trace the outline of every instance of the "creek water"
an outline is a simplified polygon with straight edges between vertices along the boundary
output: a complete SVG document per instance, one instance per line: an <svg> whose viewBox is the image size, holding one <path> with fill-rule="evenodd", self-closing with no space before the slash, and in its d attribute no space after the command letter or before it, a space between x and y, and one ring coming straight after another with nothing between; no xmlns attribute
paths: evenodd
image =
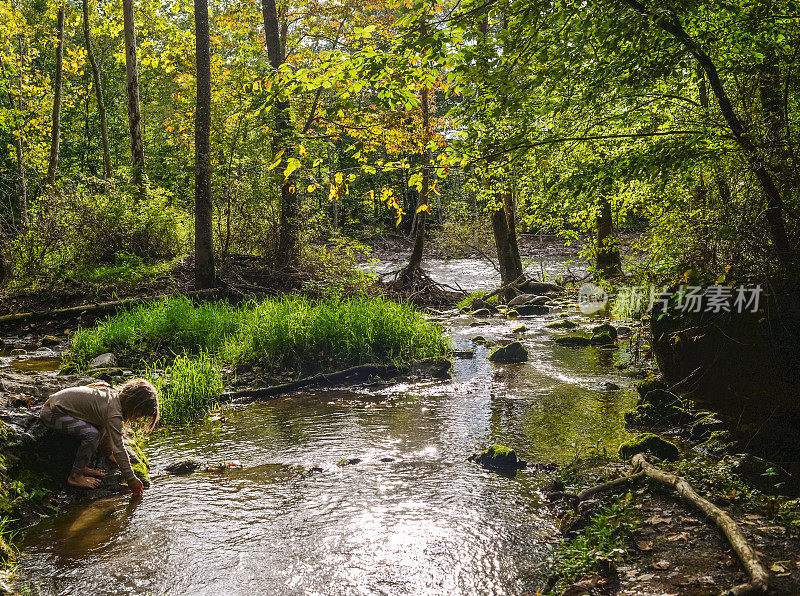
<svg viewBox="0 0 800 596"><path fill-rule="evenodd" d="M240 461L243 468L181 477L156 476L141 503L122 497L92 503L46 519L26 531L21 544L21 573L35 594L180 594L369 595L534 594L541 586L545 560L558 538L553 517L536 490L546 476L530 468L512 478L501 477L466 460L471 453L495 442L513 446L526 460L568 462L576 450L603 447L613 451L626 436L622 416L636 403L630 384L613 365L629 358L623 341L619 351L563 348L551 341L556 333L544 327L561 313L515 320L492 318L487 326L471 327L477 319L453 313L443 323L457 350L475 349L473 359L455 359L452 380L386 384L352 390L311 391L224 412L227 420L208 420L190 427L156 432L146 447L154 471L189 455L213 462ZM531 354L529 362L519 365L495 365L486 360L491 348L472 344L478 333L491 342L519 337ZM572 309L568 316L586 327L595 323ZM521 337L511 333L520 323L530 327ZM344 458L362 460L352 465L337 465Z"/></svg>

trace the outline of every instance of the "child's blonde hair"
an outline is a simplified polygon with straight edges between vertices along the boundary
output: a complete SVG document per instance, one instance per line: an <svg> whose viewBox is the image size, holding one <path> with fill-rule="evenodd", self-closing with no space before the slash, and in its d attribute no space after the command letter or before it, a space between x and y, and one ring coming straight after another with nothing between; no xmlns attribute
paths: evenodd
<svg viewBox="0 0 800 596"><path fill-rule="evenodd" d="M157 396L157 391L153 384L142 378L130 380L116 388L122 408L123 416L126 420L142 417L146 417L151 420L146 429L148 433L153 430L160 418L160 411Z"/></svg>

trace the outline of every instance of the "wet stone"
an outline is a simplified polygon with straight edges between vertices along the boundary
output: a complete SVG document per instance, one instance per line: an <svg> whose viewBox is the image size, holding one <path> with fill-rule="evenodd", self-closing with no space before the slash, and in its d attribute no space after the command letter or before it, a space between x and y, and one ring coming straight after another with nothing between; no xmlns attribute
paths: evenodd
<svg viewBox="0 0 800 596"><path fill-rule="evenodd" d="M506 346L498 348L489 356L489 361L496 363L521 363L528 360L528 351L519 341L510 343Z"/></svg>

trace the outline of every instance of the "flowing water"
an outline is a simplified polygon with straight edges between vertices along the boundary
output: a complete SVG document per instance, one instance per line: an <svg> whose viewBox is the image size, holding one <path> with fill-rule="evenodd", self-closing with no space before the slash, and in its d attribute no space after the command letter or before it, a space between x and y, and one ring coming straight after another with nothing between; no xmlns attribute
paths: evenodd
<svg viewBox="0 0 800 596"><path fill-rule="evenodd" d="M44 520L26 532L22 545L21 572L37 594L168 594L369 595L534 594L542 584L543 565L557 537L554 518L536 491L545 475L525 469L511 480L466 461L470 453L496 442L512 446L529 461L568 461L578 448L615 448L624 438L622 413L633 407L633 393L613 365L628 358L626 350L568 349L556 345L544 325L560 315L512 320L493 318L489 326L471 327L475 319L466 315L446 316L444 324L457 349L475 348L474 359L456 359L453 378L447 381L388 384L355 390L312 391L225 412L227 420L202 422L187 429L163 431L151 437L147 449L154 470L192 455L215 463L238 459L244 467L221 473L198 473L183 477L157 476L140 504L123 497L96 502ZM531 356L527 364L498 366L487 362L488 348L471 344L477 333L492 341L512 338L511 330L522 322L531 329L521 337ZM587 326L593 323L572 311L571 317ZM362 460L351 465L337 465L344 458Z"/></svg>

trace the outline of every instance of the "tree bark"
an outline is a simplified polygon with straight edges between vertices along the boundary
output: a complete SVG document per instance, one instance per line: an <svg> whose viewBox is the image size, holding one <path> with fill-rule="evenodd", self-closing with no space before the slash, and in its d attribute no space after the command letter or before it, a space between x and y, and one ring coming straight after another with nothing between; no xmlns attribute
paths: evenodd
<svg viewBox="0 0 800 596"><path fill-rule="evenodd" d="M767 204L766 215L776 258L783 267L790 268L796 259L796 254L787 236L783 214L783 198L775 181L765 165L765 159L747 135L744 125L736 113L720 79L716 66L710 57L685 30L677 18L656 17L650 10L637 0L622 0L642 15L653 19L657 26L674 37L678 41L691 53L705 72L710 86L731 133L755 175L764 193Z"/></svg>
<svg viewBox="0 0 800 596"><path fill-rule="evenodd" d="M88 0L82 0L83 20L83 33L87 55L92 71L95 91L100 119L101 131L101 137L103 153L103 172L107 190L109 181L113 176L113 166L112 168L108 131L108 126L107 117L102 88L102 83L100 69L95 57L92 47L88 4Z"/></svg>
<svg viewBox="0 0 800 596"><path fill-rule="evenodd" d="M210 139L211 109L211 82L209 21L207 0L194 0L196 44L196 63L197 77L195 143L195 288L206 289L215 286L215 269L213 239L213 218L211 188L211 175L212 169Z"/></svg>
<svg viewBox="0 0 800 596"><path fill-rule="evenodd" d="M282 180L280 191L279 235L276 261L291 267L296 266L300 259L299 226L299 195L296 191L295 176L293 175ZM274 109L275 131L273 138L273 152L285 151L278 172L282 171L293 153L292 142L292 126L289 99L281 99L279 84L274 86L276 97ZM262 0L262 9L268 58L273 69L277 72L285 58L284 49L281 39L281 29L279 25L275 0Z"/></svg>
<svg viewBox="0 0 800 596"><path fill-rule="evenodd" d="M23 224L28 222L27 188L23 138L24 132L22 122L22 76L23 45L20 37L19 44L19 49L20 65L17 71L17 97L16 102L9 86L8 92L9 108L17 113L13 115L16 132L14 145L17 164L17 176L19 187L19 197L18 206ZM0 66L5 74L5 65L0 60Z"/></svg>
<svg viewBox="0 0 800 596"><path fill-rule="evenodd" d="M58 42L56 50L56 65L52 119L51 142L48 169L45 181L45 185L53 185L55 181L59 158L60 135L63 81L63 59L65 16L65 4L61 2L57 15L57 34Z"/></svg>
<svg viewBox="0 0 800 596"><path fill-rule="evenodd" d="M136 187L139 198L145 198L145 163L140 106L135 23L134 0L123 0L123 10L126 70L127 96L129 127L131 146L133 183Z"/></svg>
<svg viewBox="0 0 800 596"><path fill-rule="evenodd" d="M611 205L605 193L601 193L599 200L599 213L597 219L596 252L597 250L596 263L597 270L601 273L604 278L608 278L615 277L621 274L621 270L620 255L618 245L618 241L613 230L613 219Z"/></svg>

